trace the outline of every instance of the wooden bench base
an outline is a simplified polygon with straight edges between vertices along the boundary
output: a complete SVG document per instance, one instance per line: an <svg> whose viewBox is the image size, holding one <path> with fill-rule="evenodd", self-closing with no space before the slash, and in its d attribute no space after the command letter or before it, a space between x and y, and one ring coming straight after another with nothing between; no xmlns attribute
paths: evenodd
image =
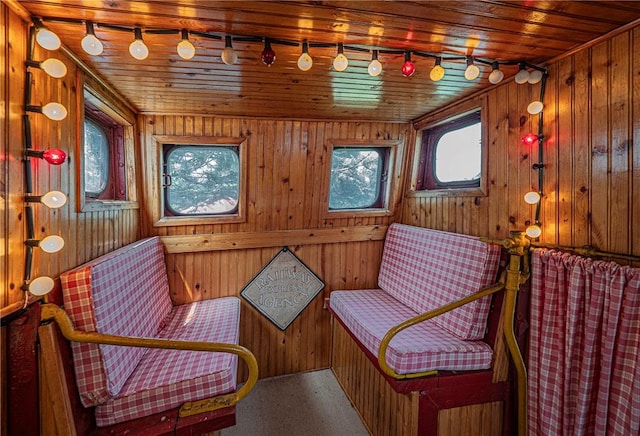
<svg viewBox="0 0 640 436"><path fill-rule="evenodd" d="M444 383L439 387L406 393L398 393L380 372L341 324L332 317L333 346L332 369L343 389L352 402L371 433L375 435L403 435L450 436L463 434L484 435L502 435L504 426L504 401L508 393L507 382L487 383L479 373L471 374L467 377L463 374L452 376L459 381L458 389L453 389Z"/></svg>

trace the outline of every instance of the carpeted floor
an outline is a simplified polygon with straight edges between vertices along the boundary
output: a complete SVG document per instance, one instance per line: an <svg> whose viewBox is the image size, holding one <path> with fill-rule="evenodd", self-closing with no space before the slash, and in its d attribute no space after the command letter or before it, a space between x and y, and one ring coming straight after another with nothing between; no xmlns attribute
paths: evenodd
<svg viewBox="0 0 640 436"><path fill-rule="evenodd" d="M318 371L260 380L252 392L237 405L236 426L221 431L222 436L370 436L355 410L343 392L330 369Z"/></svg>

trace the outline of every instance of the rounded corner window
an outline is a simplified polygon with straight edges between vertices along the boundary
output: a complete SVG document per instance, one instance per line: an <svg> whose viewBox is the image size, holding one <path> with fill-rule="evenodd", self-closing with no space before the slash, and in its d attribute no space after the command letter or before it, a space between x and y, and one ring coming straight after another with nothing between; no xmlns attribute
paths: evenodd
<svg viewBox="0 0 640 436"><path fill-rule="evenodd" d="M166 145L164 152L164 182L165 216L205 216L232 215L238 213L239 201L240 177L240 161L237 147L229 146L185 145Z"/></svg>

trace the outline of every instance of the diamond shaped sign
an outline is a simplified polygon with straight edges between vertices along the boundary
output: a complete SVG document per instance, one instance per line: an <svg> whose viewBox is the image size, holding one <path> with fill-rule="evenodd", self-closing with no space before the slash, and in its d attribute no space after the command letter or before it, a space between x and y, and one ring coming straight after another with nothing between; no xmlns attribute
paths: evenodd
<svg viewBox="0 0 640 436"><path fill-rule="evenodd" d="M284 331L324 287L324 283L295 256L286 246L247 284L241 292L241 296L279 328Z"/></svg>

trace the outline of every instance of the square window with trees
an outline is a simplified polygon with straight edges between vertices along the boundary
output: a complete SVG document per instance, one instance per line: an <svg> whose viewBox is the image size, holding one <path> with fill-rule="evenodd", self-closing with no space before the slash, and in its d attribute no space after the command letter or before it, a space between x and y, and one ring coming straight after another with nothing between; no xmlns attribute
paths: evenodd
<svg viewBox="0 0 640 436"><path fill-rule="evenodd" d="M400 184L398 179L400 172L398 166L401 161L399 141L348 142L338 141L331 141L331 161L328 191L328 205L327 209L330 216L361 214L374 215L388 215L392 213L391 208L399 192Z"/></svg>
<svg viewBox="0 0 640 436"><path fill-rule="evenodd" d="M164 168L163 178L165 206L165 216L222 215L232 215L237 213L240 191L240 160L237 147L220 145L165 145L163 162Z"/></svg>

